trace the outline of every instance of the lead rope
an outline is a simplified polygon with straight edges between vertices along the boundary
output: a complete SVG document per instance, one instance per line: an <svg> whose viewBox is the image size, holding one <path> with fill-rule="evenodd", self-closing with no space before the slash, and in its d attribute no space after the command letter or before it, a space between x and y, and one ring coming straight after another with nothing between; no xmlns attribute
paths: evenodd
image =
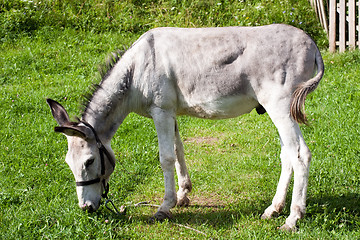
<svg viewBox="0 0 360 240"><path fill-rule="evenodd" d="M126 213L127 208L132 207L148 206L153 207L160 207L160 205L150 204L151 201L145 201L134 204L121 205L120 210L117 209L114 203L111 199L107 198L105 202L105 206L108 210L117 215L125 215ZM112 205L113 209L107 205L110 203Z"/></svg>
<svg viewBox="0 0 360 240"><path fill-rule="evenodd" d="M151 201L145 201L134 204L122 205L120 208L120 210L117 209L115 205L111 199L107 198L107 199L105 202L105 207L110 211L115 214L119 216L124 216L126 213L127 208L132 207L148 206L152 207L156 207L156 208L160 207L160 205L150 204ZM194 228L181 224L174 222L169 222L180 227L188 229L193 231L206 237L207 237L207 234ZM108 205L109 203L111 204L114 209L114 210L109 207Z"/></svg>
<svg viewBox="0 0 360 240"><path fill-rule="evenodd" d="M111 199L106 199L105 204L105 206L108 210L117 215L125 215L126 213L126 208L122 205L120 209L120 211L117 209L115 205ZM114 209L114 210L109 207L108 204L108 203L112 203L111 204Z"/></svg>

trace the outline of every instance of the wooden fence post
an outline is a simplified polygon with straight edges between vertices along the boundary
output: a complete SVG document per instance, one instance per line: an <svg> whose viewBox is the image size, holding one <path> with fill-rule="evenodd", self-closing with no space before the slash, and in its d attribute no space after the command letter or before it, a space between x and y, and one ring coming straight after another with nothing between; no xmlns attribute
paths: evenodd
<svg viewBox="0 0 360 240"><path fill-rule="evenodd" d="M346 30L345 32L346 22L346 4L345 0L340 0L339 9L339 50L340 52L344 52L346 48Z"/></svg>
<svg viewBox="0 0 360 240"><path fill-rule="evenodd" d="M355 17L355 9L356 5L355 4L355 0L349 0L348 5L349 16L348 20L349 28L349 46L350 50L354 50L356 45L356 36L355 32L356 28Z"/></svg>
<svg viewBox="0 0 360 240"><path fill-rule="evenodd" d="M331 52L335 52L336 50L336 4L336 0L330 0L329 9L329 47L329 51Z"/></svg>

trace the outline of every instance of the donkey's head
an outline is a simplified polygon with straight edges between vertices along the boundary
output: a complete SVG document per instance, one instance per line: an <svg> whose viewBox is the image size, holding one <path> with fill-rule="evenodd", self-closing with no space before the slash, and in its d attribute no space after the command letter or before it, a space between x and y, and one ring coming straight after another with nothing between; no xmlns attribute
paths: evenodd
<svg viewBox="0 0 360 240"><path fill-rule="evenodd" d="M74 175L76 183L76 189L80 208L91 212L97 210L100 204L101 196L106 197L108 189L108 183L109 177L114 170L115 162L114 154L109 145L105 148L92 126L85 122L71 122L65 109L57 102L48 98L47 100L54 118L60 126L55 127L55 132L63 133L67 137L68 143L68 151L66 155L66 161ZM105 196L103 193L105 190Z"/></svg>

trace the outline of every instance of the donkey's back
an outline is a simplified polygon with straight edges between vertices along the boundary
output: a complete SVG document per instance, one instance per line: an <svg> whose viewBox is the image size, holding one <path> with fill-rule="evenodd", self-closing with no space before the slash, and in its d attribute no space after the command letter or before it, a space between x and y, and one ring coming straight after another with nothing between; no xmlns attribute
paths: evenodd
<svg viewBox="0 0 360 240"><path fill-rule="evenodd" d="M147 57L140 57L140 64L146 64L145 72L149 72L149 84L152 94L148 95L153 99L157 99L157 104L173 107L178 115L183 114L212 119L234 117L249 112L253 109L269 102L270 98L291 98L297 87L312 78L317 65L323 66L320 54L314 41L305 33L301 30L287 25L276 24L267 26L257 27L195 28L191 29L175 28L157 28L146 33L133 45L134 49L138 46ZM290 109L290 100L286 103Z"/></svg>

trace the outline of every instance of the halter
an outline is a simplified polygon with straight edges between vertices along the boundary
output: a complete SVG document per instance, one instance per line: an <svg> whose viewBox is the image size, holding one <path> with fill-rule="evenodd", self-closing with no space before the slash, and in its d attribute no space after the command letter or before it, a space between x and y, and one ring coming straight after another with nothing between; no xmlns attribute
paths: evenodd
<svg viewBox="0 0 360 240"><path fill-rule="evenodd" d="M103 178L105 175L105 163L104 154L105 154L107 158L113 169L115 168L115 161L105 147L99 138L94 128L88 123L84 121L79 121L91 129L95 137L96 143L99 150L100 157L101 161L101 176L97 178L91 180L83 181L78 181L76 182L76 186L86 186L102 182L104 188L104 192L101 196L104 198L107 198L107 195L109 191L109 184L105 184L105 178Z"/></svg>

